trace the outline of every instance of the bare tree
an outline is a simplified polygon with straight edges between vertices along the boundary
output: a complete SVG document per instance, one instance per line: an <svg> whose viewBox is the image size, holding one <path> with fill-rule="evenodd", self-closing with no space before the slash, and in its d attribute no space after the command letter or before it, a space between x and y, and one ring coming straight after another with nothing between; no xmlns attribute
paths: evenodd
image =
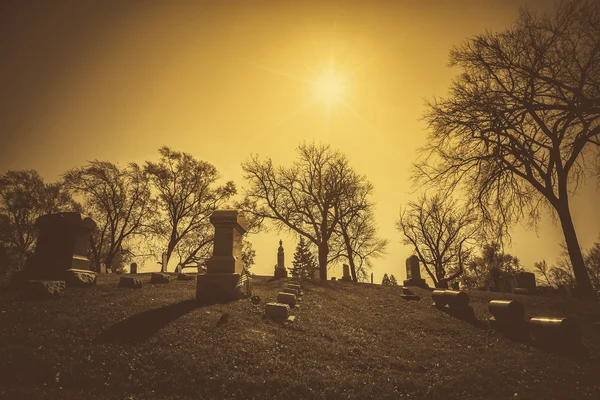
<svg viewBox="0 0 600 400"><path fill-rule="evenodd" d="M164 146L158 149L161 157L159 162L146 162L145 171L150 174L153 185L158 191L158 199L166 214L157 227L158 234L166 239L167 243L166 253L168 262L177 246L181 245L183 251L185 247L185 255L180 255L181 263L185 265L200 259L212 243L212 227L209 221L210 215L237 192L234 183L230 181L221 186L214 186L220 177L215 166L207 162L196 159L188 153L172 151L169 147ZM162 270L166 272L166 265L162 265Z"/></svg>
<svg viewBox="0 0 600 400"><path fill-rule="evenodd" d="M424 267L436 285L453 280L460 276L464 270L464 265L470 253L470 242L478 232L479 227L475 215L469 207L459 208L454 201L439 194L430 197L422 195L418 201L409 203L407 207L401 210L399 219L397 223L397 229L403 233L404 237L403 243L412 246Z"/></svg>
<svg viewBox="0 0 600 400"><path fill-rule="evenodd" d="M561 5L553 16L538 16L524 9L513 27L501 33L487 33L479 35L451 51L450 66L462 68L463 72L453 83L449 96L429 103L425 119L432 128L423 151L425 158L417 167L416 179L440 188L453 189L461 184L469 199L480 207L483 216L506 234L509 224L528 216L533 223L538 219L544 206L553 211L560 221L577 281L583 292L591 292L591 287L569 208L569 198L584 178L588 153L597 152L600 141L600 3L591 1L575 1Z"/></svg>
<svg viewBox="0 0 600 400"><path fill-rule="evenodd" d="M342 258L348 259L351 274L353 281L367 281L369 272L372 268L372 261L379 258L384 255L388 243L388 239L383 239L378 237L371 203L367 203L367 207L357 212L346 213L341 219L335 230L336 235L332 249L332 255L329 262Z"/></svg>
<svg viewBox="0 0 600 400"><path fill-rule="evenodd" d="M278 230L285 229L292 231L304 237L318 247L319 278L326 280L330 249L330 242L341 217L345 211L340 208L340 204L350 204L343 200L356 193L356 175L345 156L326 145L303 144L298 147L298 159L289 167L275 167L271 159L261 160L256 156L242 164L245 179L248 185L245 189L245 200L238 205L254 218L258 218L260 221L269 220Z"/></svg>
<svg viewBox="0 0 600 400"><path fill-rule="evenodd" d="M9 171L0 177L0 243L7 247L19 259L17 263L23 263L27 255L31 255L36 240L34 224L38 217L48 214L66 211L80 211L81 208L64 189L61 183L46 184L36 170L22 170L20 171Z"/></svg>
<svg viewBox="0 0 600 400"><path fill-rule="evenodd" d="M156 202L151 196L149 179L140 166L132 162L125 168L120 168L111 162L94 160L83 167L70 170L64 174L64 181L67 188L75 194L82 196L85 210L97 224L97 228L92 235L91 246L92 258L98 272L100 269L100 263L104 262L107 267L115 271L118 266L115 261L125 256L127 242L137 236L146 232L150 218L156 213Z"/></svg>

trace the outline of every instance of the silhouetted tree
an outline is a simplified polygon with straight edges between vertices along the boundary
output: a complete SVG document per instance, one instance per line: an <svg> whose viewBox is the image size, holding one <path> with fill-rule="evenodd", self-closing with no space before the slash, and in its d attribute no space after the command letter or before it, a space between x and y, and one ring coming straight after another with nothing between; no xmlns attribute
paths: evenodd
<svg viewBox="0 0 600 400"><path fill-rule="evenodd" d="M354 175L355 182L347 186L355 192L348 196L340 196L337 200L336 208L340 209L340 217L337 225L334 230L335 234L333 240L334 244L330 245L333 255L330 259L330 262L340 257L347 259L353 281L367 280L369 270L372 266L371 260L381 257L385 252L388 241L377 237L377 231L373 211L374 204L368 199L372 195L373 185L363 176Z"/></svg>
<svg viewBox="0 0 600 400"><path fill-rule="evenodd" d="M460 281L465 288L474 289L485 287L487 282L490 278L492 269L498 270L500 274L514 275L524 271L518 258L510 254L504 252L500 243L495 242L486 243L482 246L480 255L472 258L467 264L463 274L460 277Z"/></svg>
<svg viewBox="0 0 600 400"><path fill-rule="evenodd" d="M534 271L537 272L538 276L538 280L539 280L544 284L551 287L554 286L552 279L550 277L551 267L549 267L546 261L542 260L541 262L534 262Z"/></svg>
<svg viewBox="0 0 600 400"><path fill-rule="evenodd" d="M594 242L592 246L589 251L585 255L585 261L587 270L591 280L594 285L598 290L600 287L600 235L598 241Z"/></svg>
<svg viewBox="0 0 600 400"><path fill-rule="evenodd" d="M154 187L158 192L158 199L161 207L165 212L165 217L160 220L156 230L158 235L166 239L167 245L166 253L167 257L167 264L178 244L185 249L186 256L182 257L181 264L186 265L192 262L196 262L203 258L210 249L213 239L213 228L209 221L210 215L237 192L234 183L230 181L221 186L214 186L220 176L215 166L205 161L197 160L188 153L172 151L169 147L164 146L159 149L160 157L159 162L146 161L145 170L150 176ZM166 272L166 264L161 269Z"/></svg>
<svg viewBox="0 0 600 400"><path fill-rule="evenodd" d="M392 284L390 278L387 273L384 273L384 275L382 279L382 285L390 285Z"/></svg>
<svg viewBox="0 0 600 400"><path fill-rule="evenodd" d="M423 195L416 201L410 202L400 213L400 217L397 223L397 229L403 233L404 237L403 243L413 247L419 259L435 284L439 282L454 280L464 272L464 264L469 257L471 246L470 242L475 236L479 228L476 217L470 208L464 207L460 209L454 201L439 194L429 197Z"/></svg>
<svg viewBox="0 0 600 400"><path fill-rule="evenodd" d="M450 66L462 68L462 74L454 81L449 96L429 103L425 119L432 129L422 150L425 158L417 167L416 179L446 190L461 186L469 201L478 205L485 219L506 235L510 224L528 216L533 223L539 218L542 206L552 210L560 221L575 275L582 291L591 295L592 288L571 216L569 198L584 178L589 153L597 151L600 141L600 31L597 24L600 19L600 3L592 1L575 1L561 5L553 16L538 16L525 9L511 28L503 32L480 34L450 52Z"/></svg>
<svg viewBox="0 0 600 400"><path fill-rule="evenodd" d="M92 235L91 246L92 260L97 271L100 271L100 265L103 261L107 268L111 268L114 273L121 265L116 265L116 261L125 258L128 252L126 248L128 241L137 236L148 233L148 225L151 217L156 214L156 201L151 195L149 177L138 164L130 163L126 168L121 168L111 162L94 160L90 162L84 167L71 169L64 176L65 186L75 194L82 196L84 209L97 224L97 228Z"/></svg>
<svg viewBox="0 0 600 400"><path fill-rule="evenodd" d="M389 277L389 279L390 285L395 286L399 285L398 284L396 277L392 274Z"/></svg>
<svg viewBox="0 0 600 400"><path fill-rule="evenodd" d="M80 205L75 202L60 182L58 183L46 184L36 170L22 170L20 171L9 171L0 177L0 244L7 248L7 257L11 259L10 263L16 268L20 268L28 255L32 254L36 240L34 225L37 218L43 215L67 211L81 211Z"/></svg>
<svg viewBox="0 0 600 400"><path fill-rule="evenodd" d="M298 159L289 167L275 167L271 159L261 160L256 156L242 164L245 179L249 186L245 188L245 200L238 206L262 221L270 220L278 230L285 229L297 233L316 245L318 249L319 277L326 281L331 241L341 217L347 212L342 207L352 202L344 200L358 192L355 186L361 182L350 166L346 157L337 151L332 150L328 145L303 144L298 147Z"/></svg>
<svg viewBox="0 0 600 400"><path fill-rule="evenodd" d="M309 244L303 239L305 238L301 236L293 257L294 257L292 263L293 267L289 269L293 278L313 279L315 271L318 269L318 265L309 247Z"/></svg>
<svg viewBox="0 0 600 400"><path fill-rule="evenodd" d="M242 241L242 251L241 258L243 262L246 269L248 270L255 264L255 260L256 252L253 248L252 243L245 236Z"/></svg>

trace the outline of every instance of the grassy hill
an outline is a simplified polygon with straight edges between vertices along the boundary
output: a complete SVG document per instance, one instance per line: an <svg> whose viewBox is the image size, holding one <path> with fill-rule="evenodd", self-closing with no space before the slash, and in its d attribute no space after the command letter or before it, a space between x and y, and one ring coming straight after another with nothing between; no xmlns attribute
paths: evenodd
<svg viewBox="0 0 600 400"><path fill-rule="evenodd" d="M600 399L600 306L571 299L470 292L471 301L480 322L473 324L456 319L432 307L429 291L415 289L422 298L418 303L400 300L400 288L341 282L303 283L304 296L293 323L277 323L264 318L264 305L275 298L284 281L271 281L266 277L254 278L254 293L262 299L257 306L249 300L199 307L194 301L195 281L173 281L167 285L150 285L148 275L140 274L145 286L139 290L117 288L118 276L103 275L95 287L88 289L70 289L58 300L26 301L13 291L0 291L0 399L300 399L442 399ZM523 302L528 316L568 316L576 318L583 324L586 353L577 355L559 355L508 339L487 327L487 302L492 298L517 298Z"/></svg>

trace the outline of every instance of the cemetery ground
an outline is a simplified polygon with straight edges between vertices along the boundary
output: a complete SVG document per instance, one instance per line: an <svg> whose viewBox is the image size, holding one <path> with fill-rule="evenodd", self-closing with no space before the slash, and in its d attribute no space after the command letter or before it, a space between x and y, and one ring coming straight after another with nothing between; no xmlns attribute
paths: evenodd
<svg viewBox="0 0 600 400"><path fill-rule="evenodd" d="M265 303L272 301L288 279L272 281L270 277L254 277L253 292L262 299L257 306L249 299L229 303L200 306L194 301L195 281L172 281L167 285L150 284L150 275L139 274L145 285L140 289L118 288L119 275L100 275L97 285L91 288L67 288L65 295L57 300L34 301L21 299L18 291L0 290L0 399L297 399L301 398L354 399L557 399L600 398L600 305L574 299L530 296L470 291L471 301L479 323L468 323L433 308L429 290L414 289L422 301L402 301L400 287L340 282L302 282L303 296L294 321L282 323L269 320L264 315ZM571 355L554 353L506 338L488 327L488 300L516 298L524 303L527 316L569 316L581 322L586 353Z"/></svg>

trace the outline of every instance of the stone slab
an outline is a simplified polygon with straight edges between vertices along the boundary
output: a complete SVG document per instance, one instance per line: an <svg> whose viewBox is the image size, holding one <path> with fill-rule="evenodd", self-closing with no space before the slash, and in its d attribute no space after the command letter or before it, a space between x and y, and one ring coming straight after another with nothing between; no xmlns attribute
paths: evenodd
<svg viewBox="0 0 600 400"><path fill-rule="evenodd" d="M265 314L270 318L275 319L287 319L289 315L290 309L289 305L275 302L271 302L266 304L265 310Z"/></svg>
<svg viewBox="0 0 600 400"><path fill-rule="evenodd" d="M49 280L31 280L27 281L25 289L27 294L30 298L36 299L40 299L55 298L63 295L66 285L65 281Z"/></svg>
<svg viewBox="0 0 600 400"><path fill-rule="evenodd" d="M119 287L138 289L142 288L142 281L139 279L133 277L125 276L121 276L119 282Z"/></svg>
<svg viewBox="0 0 600 400"><path fill-rule="evenodd" d="M291 308L295 307L296 303L297 300L295 295L290 293L280 292L277 296L277 303L288 304Z"/></svg>
<svg viewBox="0 0 600 400"><path fill-rule="evenodd" d="M289 283L285 285L287 286L285 287L288 287L293 289L297 289L299 292L301 288L299 284L295 283Z"/></svg>
<svg viewBox="0 0 600 400"><path fill-rule="evenodd" d="M283 290L284 293L288 293L293 294L296 296L299 296L300 294L299 290L287 287L286 286Z"/></svg>
<svg viewBox="0 0 600 400"><path fill-rule="evenodd" d="M155 284L165 284L170 282L170 276L162 273L152 273L150 283Z"/></svg>
<svg viewBox="0 0 600 400"><path fill-rule="evenodd" d="M95 285L97 281L97 273L87 270L70 269L65 272L64 277L67 287L89 287Z"/></svg>

